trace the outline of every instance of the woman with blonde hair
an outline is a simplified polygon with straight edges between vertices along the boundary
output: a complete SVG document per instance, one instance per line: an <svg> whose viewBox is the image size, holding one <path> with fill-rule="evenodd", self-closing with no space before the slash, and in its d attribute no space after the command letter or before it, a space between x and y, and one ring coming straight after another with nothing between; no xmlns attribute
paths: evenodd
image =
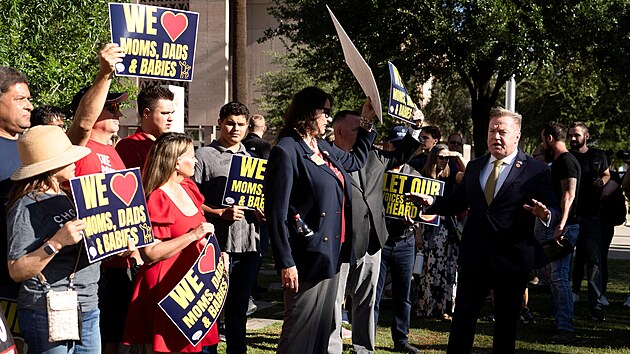
<svg viewBox="0 0 630 354"><path fill-rule="evenodd" d="M61 188L61 183L74 177L75 162L90 153L90 149L73 145L60 127L49 125L33 127L20 137L18 143L21 165L11 177L14 183L9 195L7 221L8 269L12 280L21 283L17 300L20 329L28 346L29 353L92 353L101 352L97 285L99 278L99 263L90 264L83 248L82 231L86 226L85 222L76 219L75 205ZM77 340L61 340L53 332L60 327L49 327L47 297L56 293L68 294L76 297L75 310L79 305L82 316L80 324L74 323L74 334L64 338L81 337ZM68 329L73 329L67 324L60 324ZM75 290L72 294L66 290Z"/></svg>
<svg viewBox="0 0 630 354"><path fill-rule="evenodd" d="M203 197L191 179L196 161L192 141L187 135L179 133L167 133L160 136L151 148L142 174L149 215L156 242L139 250L145 263L138 274L125 328L124 342L132 344L144 344L147 352L200 352L203 346L215 346L219 340L215 323L197 346L192 346L160 308L157 303L170 292L192 266L198 257L206 242L206 235L214 233L214 226L206 221L201 208Z"/></svg>
<svg viewBox="0 0 630 354"><path fill-rule="evenodd" d="M423 274L418 286L418 315L425 317L437 317L447 320L451 318L455 298L457 267L457 259L459 255L459 242L454 229L455 225L454 218L440 216L440 226L423 226L422 249L424 260ZM450 194L456 184L461 181L463 174L450 160L456 160L456 164L465 167L466 163L460 153L455 151L449 151L448 146L444 144L438 144L431 149L428 159L421 172L422 176L443 181L445 182L444 195Z"/></svg>

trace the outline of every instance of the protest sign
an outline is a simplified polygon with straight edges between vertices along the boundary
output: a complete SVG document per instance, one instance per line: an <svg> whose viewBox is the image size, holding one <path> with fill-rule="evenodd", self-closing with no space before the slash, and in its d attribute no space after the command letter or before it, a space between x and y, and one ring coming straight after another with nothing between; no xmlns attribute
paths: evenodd
<svg viewBox="0 0 630 354"><path fill-rule="evenodd" d="M128 249L128 244L140 248L150 244L154 241L143 189L142 190L139 168L82 176L71 179L70 183L77 210L77 218L84 220L88 226L84 229L84 239L89 261L92 263Z"/></svg>
<svg viewBox="0 0 630 354"><path fill-rule="evenodd" d="M15 344L22 344L20 347L23 346L23 339L13 337L15 336L19 336L19 329L17 315L17 303L15 299L0 298L0 354L9 353L18 353L18 349Z"/></svg>
<svg viewBox="0 0 630 354"><path fill-rule="evenodd" d="M264 198L263 189L267 160L237 154L233 154L232 157L228 176L222 201L224 206L242 206L251 209L257 208L264 209Z"/></svg>
<svg viewBox="0 0 630 354"><path fill-rule="evenodd" d="M390 116L412 124L415 124L412 119L414 109L415 105L404 86L397 68L390 62L388 62L391 82L390 88L389 105L388 112Z"/></svg>
<svg viewBox="0 0 630 354"><path fill-rule="evenodd" d="M194 12L145 5L122 3L109 3L111 41L120 45L123 49L126 55L122 63L115 64L116 74L120 76L126 76L183 81L193 81L193 68L196 44L198 20L199 14Z"/></svg>
<svg viewBox="0 0 630 354"><path fill-rule="evenodd" d="M228 288L228 274L224 263L220 260L220 250L216 237L211 234L206 245L192 267L178 284L159 303L160 307L192 345L196 346L205 336L219 317L224 304Z"/></svg>
<svg viewBox="0 0 630 354"><path fill-rule="evenodd" d="M422 214L422 209L414 203L405 201L405 193L413 192L437 196L443 195L445 182L419 176L390 172L385 172L383 190L383 198L386 217L396 219L405 219L405 215L409 215L412 220L426 224L435 226L439 225L440 219L438 215L426 215Z"/></svg>
<svg viewBox="0 0 630 354"><path fill-rule="evenodd" d="M0 354L9 353L16 353L17 349L14 342L8 325L1 311L0 312Z"/></svg>
<svg viewBox="0 0 630 354"><path fill-rule="evenodd" d="M328 6L326 6L332 19L341 43L345 60L350 69L358 81L365 94L370 97L372 106L381 123L382 121L382 110L380 96L372 71L344 30Z"/></svg>

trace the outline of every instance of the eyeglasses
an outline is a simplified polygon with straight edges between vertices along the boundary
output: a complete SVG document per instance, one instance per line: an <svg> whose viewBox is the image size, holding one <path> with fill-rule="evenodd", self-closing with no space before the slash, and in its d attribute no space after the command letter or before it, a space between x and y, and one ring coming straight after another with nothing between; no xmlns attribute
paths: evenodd
<svg viewBox="0 0 630 354"><path fill-rule="evenodd" d="M104 108L109 112L113 114L116 114L119 110L120 112L120 104L118 103L109 103L111 104L106 104Z"/></svg>
<svg viewBox="0 0 630 354"><path fill-rule="evenodd" d="M438 155L438 159L441 160L448 160L449 158L449 156L444 156Z"/></svg>
<svg viewBox="0 0 630 354"><path fill-rule="evenodd" d="M463 143L462 142L454 141L450 141L447 143L459 146L463 146Z"/></svg>
<svg viewBox="0 0 630 354"><path fill-rule="evenodd" d="M325 113L325 115L330 117L331 115L331 108L330 108L321 107L317 109L320 110L321 110L324 115Z"/></svg>

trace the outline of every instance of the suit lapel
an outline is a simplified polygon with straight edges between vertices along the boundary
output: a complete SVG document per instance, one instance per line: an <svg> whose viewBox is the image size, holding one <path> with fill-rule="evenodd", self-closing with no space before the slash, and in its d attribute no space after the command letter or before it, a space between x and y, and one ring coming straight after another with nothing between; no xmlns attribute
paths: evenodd
<svg viewBox="0 0 630 354"><path fill-rule="evenodd" d="M519 151L516 156L511 166L511 168L505 180L495 197L495 199L500 198L501 196L518 177L524 170L527 164L526 155L520 151Z"/></svg>

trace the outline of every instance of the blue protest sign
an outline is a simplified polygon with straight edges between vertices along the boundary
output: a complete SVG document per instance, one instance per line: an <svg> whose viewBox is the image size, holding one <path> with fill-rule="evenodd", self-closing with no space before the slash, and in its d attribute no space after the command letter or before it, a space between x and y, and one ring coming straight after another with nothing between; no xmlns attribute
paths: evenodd
<svg viewBox="0 0 630 354"><path fill-rule="evenodd" d="M404 86L397 68L390 62L388 62L391 80L389 102L388 114L393 117L412 124L415 124L412 120L413 113L415 105Z"/></svg>
<svg viewBox="0 0 630 354"><path fill-rule="evenodd" d="M183 81L192 81L198 22L199 13L145 5L122 3L109 3L111 38L112 42L121 45L126 55L122 63L116 64L116 74L120 76L126 76Z"/></svg>
<svg viewBox="0 0 630 354"><path fill-rule="evenodd" d="M419 207L413 203L405 200L405 193L413 192L437 196L443 195L445 182L414 175L390 172L385 172L383 190L383 199L385 211L385 216L389 218L405 220L405 214L410 216L412 220L426 224L436 226L440 224L440 219L438 215L424 215Z"/></svg>
<svg viewBox="0 0 630 354"><path fill-rule="evenodd" d="M110 256L127 250L130 243L138 249L154 242L143 189L142 190L139 168L125 170L81 176L71 179L70 183L77 210L77 218L84 220L87 226L84 232L84 239L90 263L98 261Z"/></svg>
<svg viewBox="0 0 630 354"><path fill-rule="evenodd" d="M216 237L212 234L207 240L206 245L193 265L183 278L159 303L160 307L191 344L195 346L202 340L219 317L224 304L229 284L227 270L224 263L220 259L220 249Z"/></svg>
<svg viewBox="0 0 630 354"><path fill-rule="evenodd" d="M233 154L232 157L228 176L222 201L224 206L234 206L232 205L242 206L251 209L259 208L264 209L264 198L263 189L267 160L237 154Z"/></svg>

